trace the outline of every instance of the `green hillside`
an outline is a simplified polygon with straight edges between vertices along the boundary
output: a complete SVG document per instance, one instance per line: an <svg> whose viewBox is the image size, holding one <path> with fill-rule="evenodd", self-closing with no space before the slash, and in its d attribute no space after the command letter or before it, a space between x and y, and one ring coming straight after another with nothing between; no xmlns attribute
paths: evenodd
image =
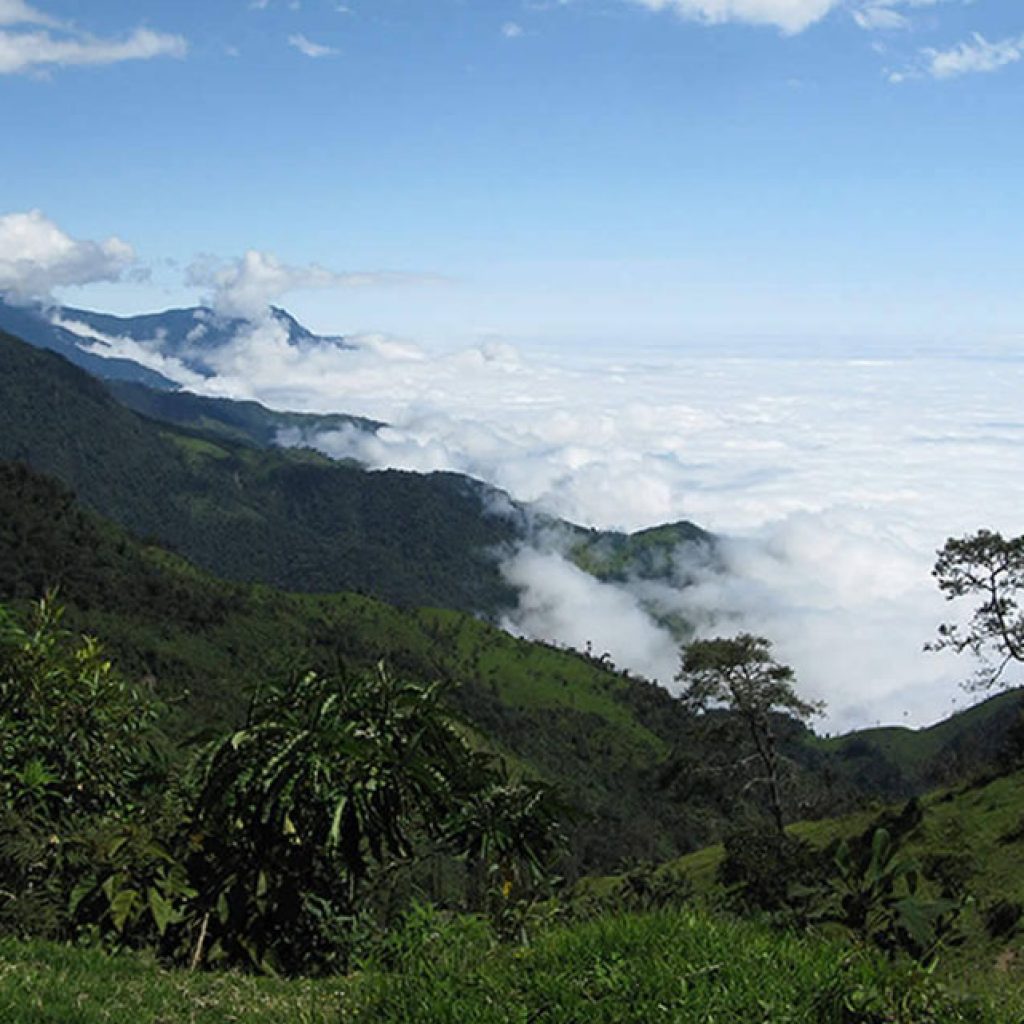
<svg viewBox="0 0 1024 1024"><path fill-rule="evenodd" d="M255 682L286 677L306 665L366 667L383 658L409 677L450 682L455 703L489 743L558 785L586 812L576 828L576 855L581 865L613 867L623 855L661 860L712 840L736 817L757 813L743 774L726 769L738 736L728 716L693 717L661 687L613 671L598 659L517 639L467 614L433 608L405 610L360 594L312 595L221 581L155 545L141 545L124 531L79 506L70 491L22 466L0 464L0 598L26 601L57 585L71 625L102 637L126 673L152 682L171 707L176 733L237 720ZM864 772L863 758L846 756L857 735L824 743L793 721L779 720L780 742L793 770L793 807L802 814L821 814L851 806L868 794L892 795L890 775ZM980 711L956 719L935 734L961 744ZM901 795L910 783L895 767Z"/></svg>
<svg viewBox="0 0 1024 1024"><path fill-rule="evenodd" d="M377 421L341 414L319 415L273 410L253 401L241 401L197 395L189 392L160 390L130 381L106 381L105 386L121 404L146 417L182 427L194 429L231 441L254 444L259 447L271 447L278 443L282 432L292 431L301 437L311 433L346 429L373 430L383 425Z"/></svg>
<svg viewBox="0 0 1024 1024"><path fill-rule="evenodd" d="M864 788L888 799L906 797L983 772L1000 763L1011 733L1020 727L1023 692L1019 689L995 694L929 727L915 730L895 726L864 729L840 736L811 738L810 745L825 756L833 769L844 777L860 779Z"/></svg>
<svg viewBox="0 0 1024 1024"><path fill-rule="evenodd" d="M925 873L925 891L937 894L945 879L969 897L959 926L964 941L943 953L944 973L968 982L978 973L989 978L999 973L1018 984L1024 980L1024 769L929 793L917 802L921 814L908 814L906 805L867 809L842 817L793 824L789 831L821 852L842 839L870 833L880 824L899 832L894 822L902 817L910 826L902 837L901 855L911 857ZM690 877L700 893L711 894L716 886L716 874L723 857L722 845L714 845L687 855L667 866Z"/></svg>
<svg viewBox="0 0 1024 1024"><path fill-rule="evenodd" d="M358 590L406 605L429 604L489 612L511 603L515 596L501 576L494 551L522 535L523 526L512 517L488 514L482 502L483 485L453 474L374 473L343 465L305 450L265 450L155 423L121 406L98 381L54 355L0 334L0 457L23 461L63 481L89 506L141 536L149 537L226 578L263 582L303 591Z"/></svg>
<svg viewBox="0 0 1024 1024"><path fill-rule="evenodd" d="M452 699L488 743L558 785L584 812L577 829L577 853L582 863L612 865L623 855L668 856L714 834L723 819L722 805L738 787L692 794L684 807L663 799L653 779L677 742L700 746L695 723L664 690L616 673L592 658L521 640L464 613L435 609L403 610L360 594L310 595L221 581L158 547L141 545L119 528L78 506L68 490L20 465L0 464L0 599L28 601L57 586L71 626L100 636L128 675L150 681L170 705L175 733L237 721L258 681L285 678L305 667L367 667L384 657L396 671L425 681L444 680L452 686Z"/></svg>
<svg viewBox="0 0 1024 1024"><path fill-rule="evenodd" d="M350 417L310 417L270 411L258 405L115 385L115 393L135 408L129 410L104 385L52 353L33 348L0 331L0 458L22 461L68 484L84 504L133 532L180 553L221 577L309 592L360 591L404 606L435 605L492 616L515 603L516 595L500 572L500 555L527 538L561 532L574 547L573 557L603 577L649 575L665 565L669 546L685 539L709 549L713 538L688 523L630 536L583 529L528 512L478 481L453 473L372 472L302 449L277 449L271 444L279 429L353 425L366 430L376 424Z"/></svg>

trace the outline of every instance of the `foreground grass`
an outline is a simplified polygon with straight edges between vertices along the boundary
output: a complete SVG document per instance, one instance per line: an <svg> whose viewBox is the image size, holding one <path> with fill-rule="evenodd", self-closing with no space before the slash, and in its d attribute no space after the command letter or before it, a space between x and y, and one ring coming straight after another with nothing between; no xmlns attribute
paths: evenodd
<svg viewBox="0 0 1024 1024"><path fill-rule="evenodd" d="M109 956L98 950L71 948L43 942L23 943L6 940L0 943L0 1020L5 1024L228 1024L233 1021L248 1024L332 1024L338 1020L340 981L290 981L248 977L230 973L193 973L161 970L152 960L132 955Z"/></svg>
<svg viewBox="0 0 1024 1024"><path fill-rule="evenodd" d="M986 996L970 998L955 995L915 968L895 967L874 956L852 952L851 947L804 936L781 934L756 923L732 921L689 909L641 915L606 916L589 923L549 930L528 948L489 948L482 924L468 920L424 934L419 948L408 947L395 971L367 971L344 994L341 1020L346 1024L435 1022L442 1024L648 1024L661 1021L691 1024L843 1024L892 1022L896 1024L1019 1024L1021 1007Z"/></svg>
<svg viewBox="0 0 1024 1024"><path fill-rule="evenodd" d="M342 979L295 981L165 971L146 959L36 943L0 942L0 1020L8 1024L175 1024L290 1022L301 1024L589 1024L832 1024L1017 1024L1023 1007L993 993L969 1001L953 995L924 975L816 938L779 934L755 923L730 921L689 909L645 915L607 916L588 923L550 928L527 947L498 946L484 922L471 918L448 920L424 911L380 953L379 964Z"/></svg>

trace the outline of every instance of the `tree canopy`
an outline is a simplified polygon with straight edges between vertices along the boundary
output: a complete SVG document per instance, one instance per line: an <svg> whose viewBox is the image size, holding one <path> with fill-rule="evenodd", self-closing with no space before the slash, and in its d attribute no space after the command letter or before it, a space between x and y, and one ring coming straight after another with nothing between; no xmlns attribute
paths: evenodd
<svg viewBox="0 0 1024 1024"><path fill-rule="evenodd" d="M961 538L949 538L938 554L933 573L940 589L950 602L964 597L980 600L966 625L946 622L938 626L938 639L926 646L931 650L951 649L958 653L967 651L979 658L980 666L974 678L974 686L987 689L1000 681L1011 662L1024 663L1024 613L1020 603L1024 595L1024 535L1006 539L998 532L983 529Z"/></svg>
<svg viewBox="0 0 1024 1024"><path fill-rule="evenodd" d="M784 713L802 720L822 711L823 705L806 701L795 692L793 669L776 661L771 653L772 643L766 638L743 633L733 637L695 641L684 648L680 673L675 677L687 685L680 698L692 711L705 710L712 705L723 705L738 713L746 725L765 774L763 778L754 780L766 784L770 811L780 834L784 828L779 776L779 763L771 721L772 713Z"/></svg>

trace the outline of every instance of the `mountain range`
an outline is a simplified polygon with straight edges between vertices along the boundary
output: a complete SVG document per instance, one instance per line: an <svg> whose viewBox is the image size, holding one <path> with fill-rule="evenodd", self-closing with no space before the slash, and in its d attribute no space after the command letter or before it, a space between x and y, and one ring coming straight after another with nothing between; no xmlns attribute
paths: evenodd
<svg viewBox="0 0 1024 1024"><path fill-rule="evenodd" d="M402 672L451 685L452 698L483 741L531 773L556 781L583 813L576 846L580 867L609 866L624 856L670 856L715 837L749 803L742 786L718 765L733 741L730 716L716 713L698 722L661 687L616 670L609 661L512 638L492 624L519 596L501 573L502 556L520 544L553 545L598 579L661 578L682 558L713 559L716 539L691 523L674 523L633 534L589 530L547 517L470 478L448 473L374 472L303 449L276 445L281 428L306 425L295 414L149 387L134 380L100 381L61 357L0 333L0 600L25 601L58 585L73 624L103 637L125 667L149 680L174 707L182 731L238 718L255 681L314 662L365 667L384 656ZM828 813L870 795L903 796L991 757L1016 719L1018 700L1011 694L926 731L873 730L825 741L788 719L780 722L780 744L790 766L801 814ZM380 424L339 415L337 422L372 431Z"/></svg>

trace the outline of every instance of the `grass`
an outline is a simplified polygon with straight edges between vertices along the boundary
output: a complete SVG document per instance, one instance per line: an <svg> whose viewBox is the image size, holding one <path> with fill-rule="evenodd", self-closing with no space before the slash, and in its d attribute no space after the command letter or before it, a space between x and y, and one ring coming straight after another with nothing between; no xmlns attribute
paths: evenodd
<svg viewBox="0 0 1024 1024"><path fill-rule="evenodd" d="M40 943L0 942L0 1020L8 1024L206 1024L293 1021L303 1024L710 1024L1017 1024L1024 1019L1024 942L1020 936L991 937L984 927L984 913L996 900L1024 900L1024 771L982 784L933 794L923 801L924 819L907 837L906 851L918 858L954 855L967 873L974 900L964 918L966 944L945 952L935 975L888 961L826 936L777 931L762 922L735 920L695 905L643 915L607 913L591 921L546 926L524 948L498 944L485 921L419 909L377 949L363 969L343 978L291 981L163 970L150 959ZM867 828L875 815L868 811L841 819L798 824L792 830L817 846ZM711 886L722 849L710 846L677 862L705 893Z"/></svg>
<svg viewBox="0 0 1024 1024"><path fill-rule="evenodd" d="M340 979L295 981L165 971L146 959L36 943L0 942L0 1018L7 1024L220 1024L224 1022L322 1024L735 1024L1019 1024L1022 1002L1009 988L967 998L954 995L921 972L817 938L777 933L758 923L715 918L695 908L640 915L609 915L588 923L548 927L527 947L495 944L487 925L477 918L447 918L424 910L381 952L389 966L374 966Z"/></svg>
<svg viewBox="0 0 1024 1024"><path fill-rule="evenodd" d="M249 977L231 973L192 973L163 970L150 959L130 954L109 956L97 949L77 949L44 942L21 943L6 939L0 943L0 1019L6 1024L249 1024L326 1024L337 1021L341 981L291 981Z"/></svg>

